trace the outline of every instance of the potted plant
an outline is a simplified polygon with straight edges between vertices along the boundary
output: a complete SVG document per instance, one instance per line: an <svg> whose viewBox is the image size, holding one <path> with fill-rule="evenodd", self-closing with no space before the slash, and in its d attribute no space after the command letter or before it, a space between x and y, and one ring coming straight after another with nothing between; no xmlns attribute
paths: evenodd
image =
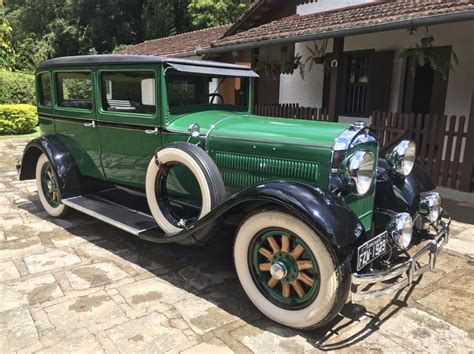
<svg viewBox="0 0 474 354"><path fill-rule="evenodd" d="M281 73L284 74L292 74L295 70L299 69L299 72L302 79L304 79L304 75L305 63L303 62L303 58L299 53L295 54L297 55L293 54L288 58L288 60L281 65Z"/></svg>
<svg viewBox="0 0 474 354"><path fill-rule="evenodd" d="M407 59L413 76L415 75L417 65L421 67L428 64L434 71L438 71L442 76L445 81L450 70L454 70L454 66L451 60L451 55L447 56L441 54L433 45L434 37L427 35L420 40L421 44L417 43L415 48L404 49L399 55L399 59ZM455 66L459 63L458 57L454 51L451 51Z"/></svg>
<svg viewBox="0 0 474 354"><path fill-rule="evenodd" d="M306 47L309 52L310 53L305 62L305 64L309 64L309 70L310 72L314 64L319 65L321 65L326 64L328 60L328 56L326 54L327 47L328 43L327 39L317 42L316 41L312 43L312 46L306 46Z"/></svg>
<svg viewBox="0 0 474 354"><path fill-rule="evenodd" d="M273 58L269 55L261 56L256 56L256 64L254 70L258 73L264 73L267 75L268 79L272 78L274 80L280 75L282 66L279 60Z"/></svg>

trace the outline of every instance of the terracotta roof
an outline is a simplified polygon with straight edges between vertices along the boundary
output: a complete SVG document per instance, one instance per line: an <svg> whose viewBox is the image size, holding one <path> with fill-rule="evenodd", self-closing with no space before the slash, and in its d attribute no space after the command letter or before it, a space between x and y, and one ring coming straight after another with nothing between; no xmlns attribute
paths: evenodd
<svg viewBox="0 0 474 354"><path fill-rule="evenodd" d="M226 31L231 27L229 26L220 26L211 28L189 32L167 37L146 41L142 43L128 47L117 54L134 55L148 55L185 57L194 56L196 48L206 49L210 47L210 43L222 37Z"/></svg>
<svg viewBox="0 0 474 354"><path fill-rule="evenodd" d="M399 0L392 1L382 1L330 11L301 16L295 15L278 20L238 33L222 38L212 43L211 47L220 47L278 39L296 37L318 33L334 32L352 29L365 28L372 26L399 22L422 18L463 12L474 11L474 4L467 0L443 0L431 1L421 0L417 1Z"/></svg>

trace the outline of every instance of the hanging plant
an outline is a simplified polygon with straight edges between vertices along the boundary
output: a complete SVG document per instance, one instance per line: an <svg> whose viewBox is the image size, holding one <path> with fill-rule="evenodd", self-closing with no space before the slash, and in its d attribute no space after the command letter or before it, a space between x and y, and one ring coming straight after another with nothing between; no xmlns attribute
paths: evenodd
<svg viewBox="0 0 474 354"><path fill-rule="evenodd" d="M281 71L281 64L279 60L275 59L268 55L263 56L256 56L256 64L254 70L258 73L265 73L269 80L271 77L274 81L280 75Z"/></svg>
<svg viewBox="0 0 474 354"><path fill-rule="evenodd" d="M282 64L281 69L281 73L284 74L292 74L295 70L299 69L299 72L302 79L304 79L305 69L305 64L302 59L304 58L298 53L296 55L292 54L288 60Z"/></svg>
<svg viewBox="0 0 474 354"><path fill-rule="evenodd" d="M308 65L308 71L311 71L314 65L327 65L329 59L330 63L330 59L326 52L328 43L327 39L317 42L316 41L312 43L312 46L306 46L307 51L308 49L309 55L305 61L305 65Z"/></svg>
<svg viewBox="0 0 474 354"><path fill-rule="evenodd" d="M439 72L442 76L444 80L446 80L450 70L454 70L456 65L458 65L459 61L456 53L452 50L452 57L454 61L454 66L451 60L451 56L444 56L433 46L434 36L426 36L421 39L421 45L417 43L415 48L404 49L399 55L399 59L406 60L410 63L410 69L413 76L415 76L416 70L416 66L422 67L428 64L435 71Z"/></svg>

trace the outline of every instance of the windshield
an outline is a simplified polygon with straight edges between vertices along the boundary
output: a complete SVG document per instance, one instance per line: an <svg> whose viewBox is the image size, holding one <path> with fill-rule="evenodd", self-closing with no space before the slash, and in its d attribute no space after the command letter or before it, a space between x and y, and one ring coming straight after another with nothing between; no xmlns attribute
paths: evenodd
<svg viewBox="0 0 474 354"><path fill-rule="evenodd" d="M248 106L248 99L249 79L236 77L217 77L202 75L168 73L166 77L167 93L169 108L171 114L180 114L191 110L216 109L228 109L246 111Z"/></svg>

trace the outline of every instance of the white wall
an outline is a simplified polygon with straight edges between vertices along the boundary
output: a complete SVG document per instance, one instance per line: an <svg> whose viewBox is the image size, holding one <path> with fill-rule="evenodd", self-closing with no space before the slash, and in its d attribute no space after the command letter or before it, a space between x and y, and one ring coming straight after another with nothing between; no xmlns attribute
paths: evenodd
<svg viewBox="0 0 474 354"><path fill-rule="evenodd" d="M331 10L340 8L368 3L374 2L377 0L318 0L318 1L311 3L301 5L297 6L297 14L303 15Z"/></svg>
<svg viewBox="0 0 474 354"><path fill-rule="evenodd" d="M469 115L474 82L474 21L456 23L433 26L429 27L429 33L434 35L434 46L446 46L451 45L454 51L458 55L460 63L450 72L447 91L445 114L450 115ZM420 28L411 35L409 31L401 30L346 37L345 40L344 51L350 51L367 49L384 50L395 50L395 59L393 66L391 98L389 108L396 112L401 110L405 68L405 62L396 59L403 48L414 47L425 34L425 28ZM296 70L293 75L282 75L280 85L280 103L298 103L304 106L321 107L323 91L323 69L321 65L315 65L311 73L306 73L304 81ZM295 51L307 56L305 47L312 43L298 43ZM328 47L328 52L332 52L332 44L330 40ZM353 121L353 118L342 118L343 121Z"/></svg>

